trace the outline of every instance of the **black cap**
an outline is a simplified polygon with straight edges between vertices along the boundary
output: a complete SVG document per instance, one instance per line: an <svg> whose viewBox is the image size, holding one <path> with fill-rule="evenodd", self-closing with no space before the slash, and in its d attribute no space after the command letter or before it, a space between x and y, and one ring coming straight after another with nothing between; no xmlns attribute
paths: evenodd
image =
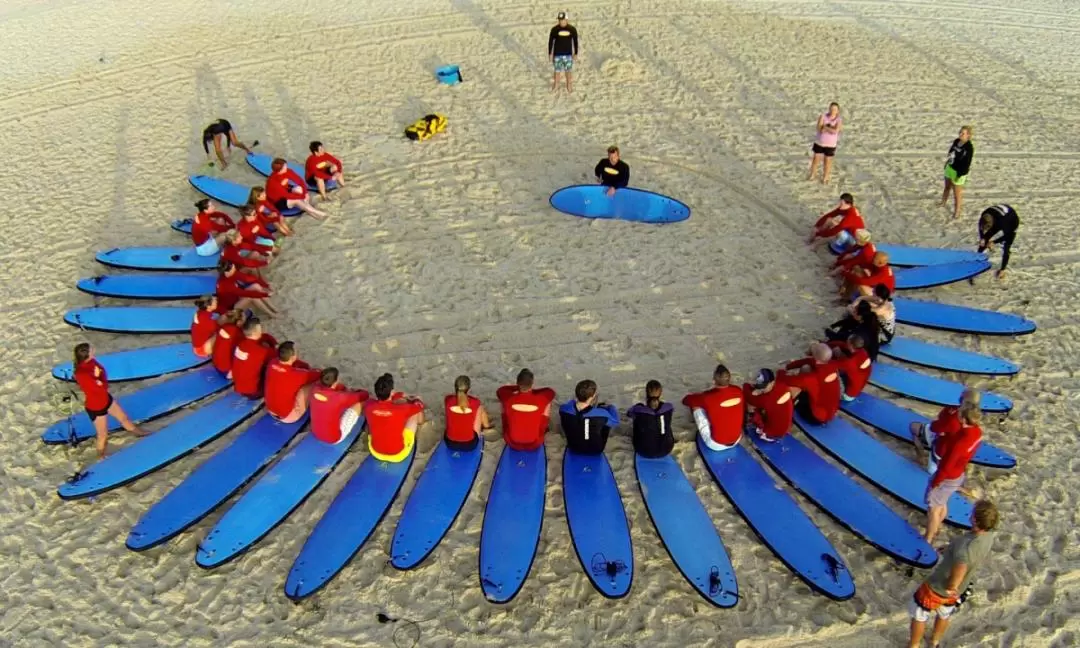
<svg viewBox="0 0 1080 648"><path fill-rule="evenodd" d="M566 17L566 12L562 11L559 11L557 15L557 19L560 20L565 20L567 16Z"/></svg>
<svg viewBox="0 0 1080 648"><path fill-rule="evenodd" d="M753 385L756 389L762 389L775 380L775 374L771 369L763 368L756 374Z"/></svg>

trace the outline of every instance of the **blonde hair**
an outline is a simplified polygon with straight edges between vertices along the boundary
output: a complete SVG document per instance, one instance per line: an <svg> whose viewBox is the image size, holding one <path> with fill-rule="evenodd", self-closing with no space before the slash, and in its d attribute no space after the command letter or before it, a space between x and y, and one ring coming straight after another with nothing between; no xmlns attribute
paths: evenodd
<svg viewBox="0 0 1080 648"><path fill-rule="evenodd" d="M979 424L981 420L981 411L979 405L968 402L961 405L958 414L961 420L973 425Z"/></svg>
<svg viewBox="0 0 1080 648"><path fill-rule="evenodd" d="M970 125L962 125L960 129L962 131L967 131L970 139L974 137L974 128Z"/></svg>

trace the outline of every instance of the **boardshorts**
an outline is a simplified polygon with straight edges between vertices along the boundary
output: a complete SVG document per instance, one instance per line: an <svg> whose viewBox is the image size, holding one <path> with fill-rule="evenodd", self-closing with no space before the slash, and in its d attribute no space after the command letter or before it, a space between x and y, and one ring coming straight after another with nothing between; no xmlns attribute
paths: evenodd
<svg viewBox="0 0 1080 648"><path fill-rule="evenodd" d="M568 72L572 70L573 64L573 57L568 55L562 55L558 56L554 56L553 61L554 72Z"/></svg>

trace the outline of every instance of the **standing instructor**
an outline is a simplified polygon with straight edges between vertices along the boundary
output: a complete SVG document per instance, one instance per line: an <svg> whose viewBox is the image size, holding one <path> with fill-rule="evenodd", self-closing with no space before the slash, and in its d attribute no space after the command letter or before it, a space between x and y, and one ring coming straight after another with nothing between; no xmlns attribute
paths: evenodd
<svg viewBox="0 0 1080 648"><path fill-rule="evenodd" d="M568 23L566 13L561 11L557 15L557 24L550 29L548 47L549 58L553 65L553 78L552 91L557 93L560 74L564 74L567 93L572 93L572 67L578 53L578 37L577 30Z"/></svg>

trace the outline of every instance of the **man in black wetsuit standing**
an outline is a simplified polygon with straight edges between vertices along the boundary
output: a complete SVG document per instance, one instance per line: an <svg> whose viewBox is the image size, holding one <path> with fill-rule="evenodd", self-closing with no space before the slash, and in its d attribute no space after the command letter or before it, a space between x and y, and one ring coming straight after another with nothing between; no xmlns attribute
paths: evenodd
<svg viewBox="0 0 1080 648"><path fill-rule="evenodd" d="M1015 240L1017 231L1020 223L1018 214L1010 205L1000 204L985 209L982 213L978 224L980 241L978 251L992 251L994 243L1002 243L1002 262L996 273L998 279L1003 279L1010 257L1010 249ZM1001 233L997 240L991 240L994 235Z"/></svg>
<svg viewBox="0 0 1080 648"><path fill-rule="evenodd" d="M628 187L630 172L629 166L620 159L620 152L618 146L610 146L607 151L608 155L595 166L594 173L599 183L608 188L607 193L609 197L614 195L616 189Z"/></svg>
<svg viewBox="0 0 1080 648"><path fill-rule="evenodd" d="M559 75L564 74L567 93L572 93L572 68L578 54L578 37L577 30L568 23L566 13L561 11L557 15L557 24L550 29L548 45L549 58L553 66L553 78L552 91L557 92Z"/></svg>

